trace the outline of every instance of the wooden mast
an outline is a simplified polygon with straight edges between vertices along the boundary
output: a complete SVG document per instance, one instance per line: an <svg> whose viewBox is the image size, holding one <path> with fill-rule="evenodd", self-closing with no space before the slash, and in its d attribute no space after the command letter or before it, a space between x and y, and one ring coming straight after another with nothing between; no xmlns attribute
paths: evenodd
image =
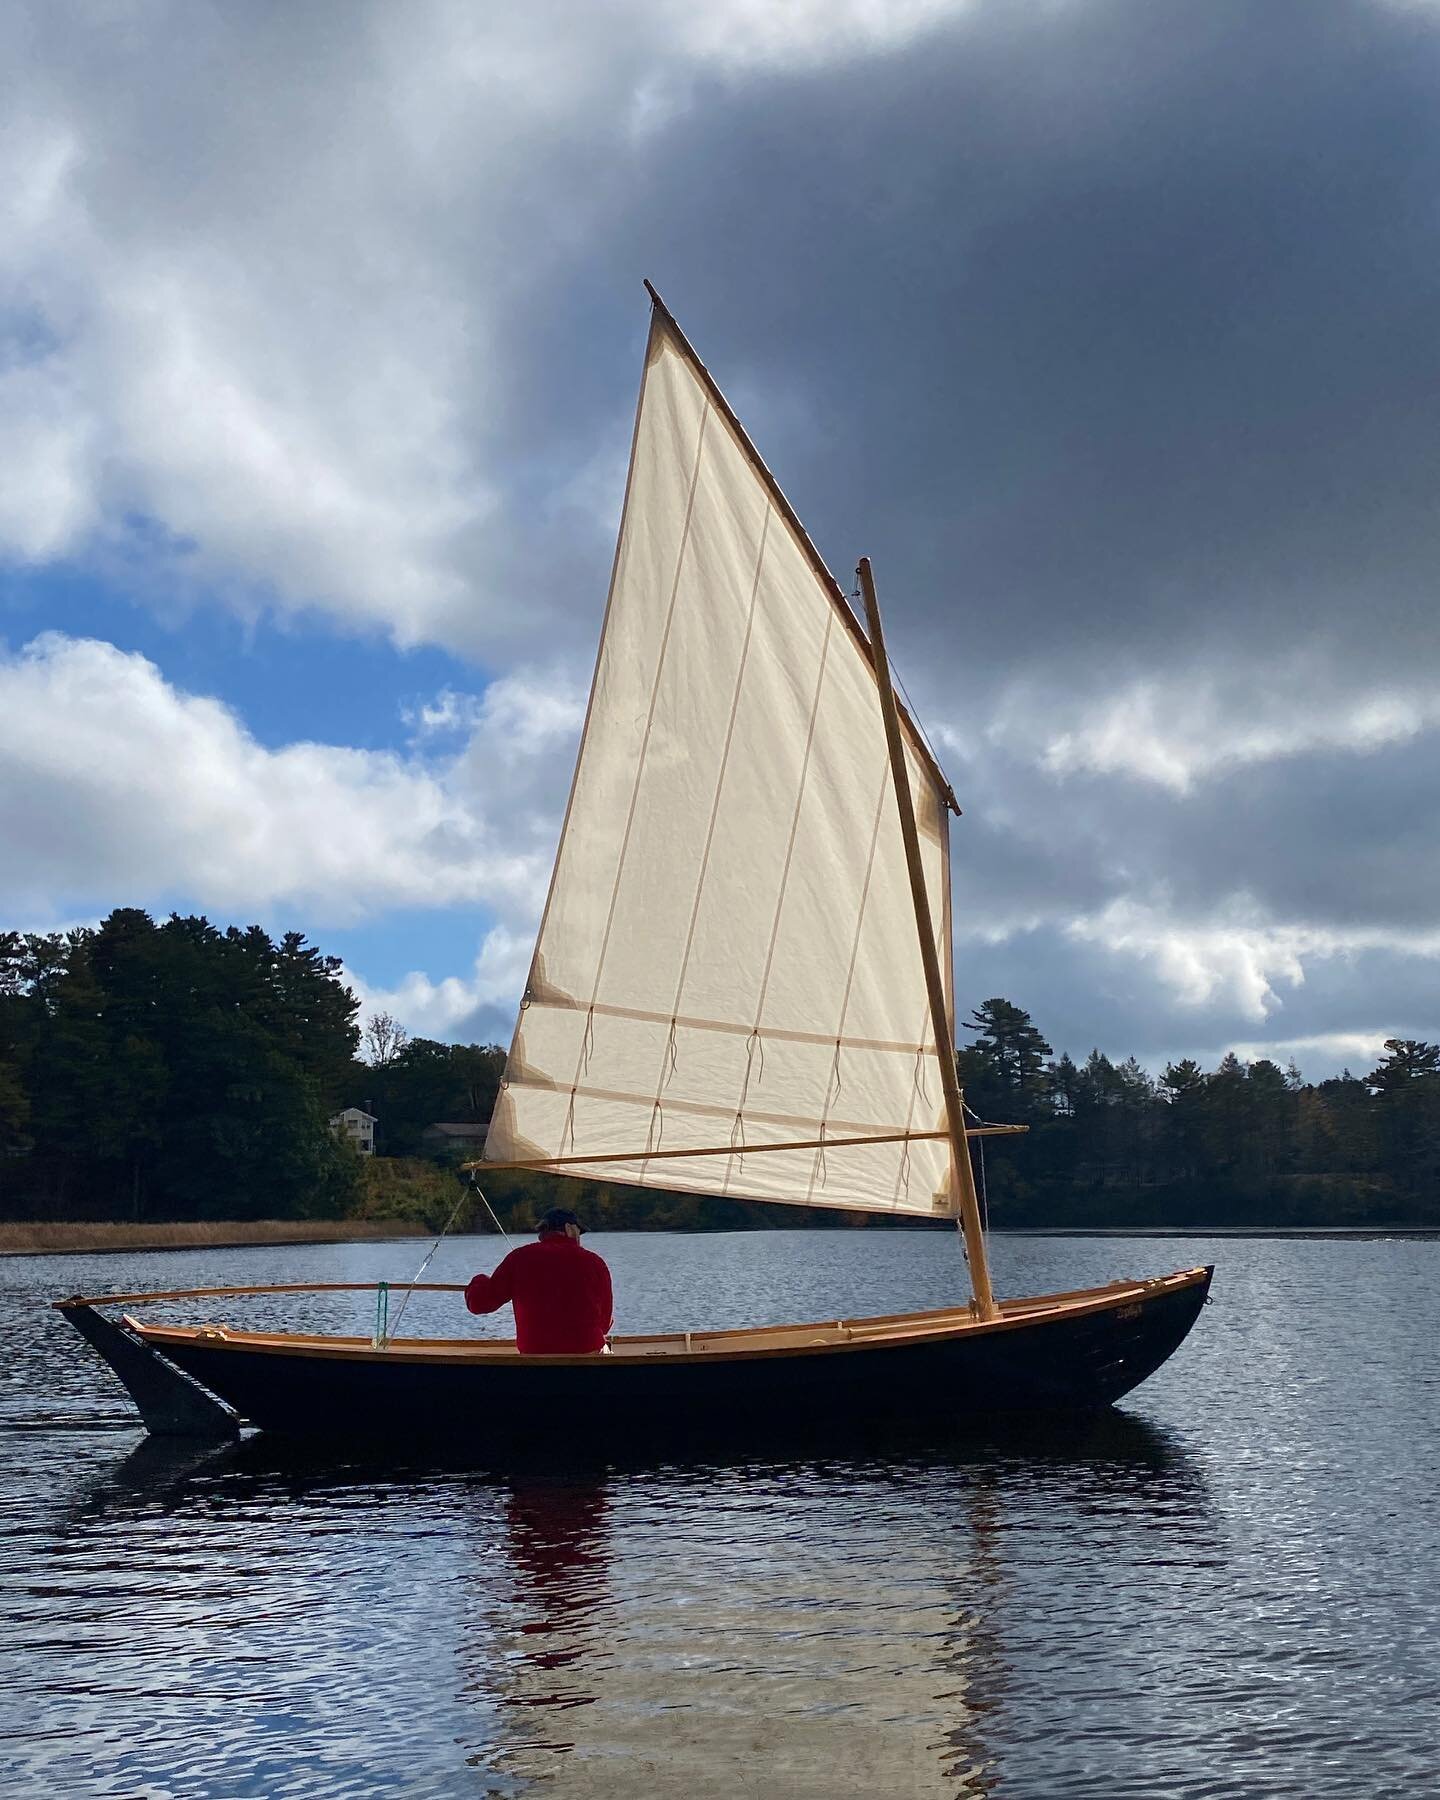
<svg viewBox="0 0 1440 1800"><path fill-rule="evenodd" d="M929 998L933 1031L945 1103L952 1164L960 1202L960 1214L976 1308L981 1319L995 1319L1000 1313L993 1296L965 1126L963 1097L960 1089L927 889L925 882L903 742L869 558L862 558L857 570L865 605L875 673L883 718Z"/></svg>

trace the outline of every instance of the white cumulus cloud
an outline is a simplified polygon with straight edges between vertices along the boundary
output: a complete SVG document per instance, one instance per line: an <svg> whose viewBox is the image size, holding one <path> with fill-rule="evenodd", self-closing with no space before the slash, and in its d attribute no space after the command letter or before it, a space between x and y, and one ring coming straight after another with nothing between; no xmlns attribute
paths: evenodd
<svg viewBox="0 0 1440 1800"><path fill-rule="evenodd" d="M505 424L509 392L502 332L592 229L595 210L640 150L635 129L690 106L687 84L707 70L803 68L906 42L953 7L944 0L855 0L782 8L725 0L701 9L664 0L509 8L437 0L265 9L147 0L103 8L21 0L0 18L0 384L0 555L31 562L103 552L142 519L177 556L151 579L227 595L245 609L322 610L349 627L471 651L540 628L537 610L498 590L493 547L515 458ZM551 495L590 480L584 446L573 447L574 466L546 472Z"/></svg>
<svg viewBox="0 0 1440 1800"><path fill-rule="evenodd" d="M1293 1059L1305 1073L1306 1065L1318 1062L1324 1069L1347 1067L1359 1075L1379 1062L1383 1049L1385 1033L1333 1032L1281 1038L1265 1042L1235 1042L1227 1047L1240 1059L1247 1062L1265 1058L1284 1065Z"/></svg>
<svg viewBox="0 0 1440 1800"><path fill-rule="evenodd" d="M1144 964L1179 1006L1194 1009L1220 1006L1258 1023L1266 1021L1283 1003L1282 989L1303 986L1310 963L1375 951L1391 951L1428 960L1440 959L1440 929L1409 930L1386 924L1323 927L1269 919L1236 897L1199 918L1159 902L1126 897L1070 922L1065 933L1074 942L1092 945Z"/></svg>
<svg viewBox="0 0 1440 1800"><path fill-rule="evenodd" d="M344 976L362 1002L362 1018L385 1012L399 1020L410 1034L442 1041L474 1029L472 1022L477 1012L488 1011L492 1018L506 1017L514 1011L524 986L533 947L533 932L498 925L485 934L470 974L436 979L414 970L387 987L370 984L361 973L347 969ZM498 1026L485 1030L488 1037L497 1036Z"/></svg>
<svg viewBox="0 0 1440 1800"><path fill-rule="evenodd" d="M991 731L992 739L1014 738L1019 719L1048 720L1034 735L1040 761L1051 774L1125 775L1183 794L1207 777L1252 765L1332 751L1364 754L1409 740L1440 727L1440 684L1427 674L1410 682L1345 689L1342 672L1297 660L1275 660L1259 676L1236 667L1223 676L1195 671L1134 679L1110 692L1070 705L1071 717L1055 730L1056 711L1065 720L1065 702L1017 694L1009 697Z"/></svg>
<svg viewBox="0 0 1440 1800"><path fill-rule="evenodd" d="M509 678L474 706L463 743L432 759L307 742L267 748L226 705L170 686L150 661L100 642L48 634L0 663L0 835L9 850L0 871L0 902L12 917L50 913L93 896L142 904L171 899L238 914L284 905L302 906L315 922L345 923L392 907L475 905L523 922L533 918L543 896L579 704L548 691L539 675Z"/></svg>

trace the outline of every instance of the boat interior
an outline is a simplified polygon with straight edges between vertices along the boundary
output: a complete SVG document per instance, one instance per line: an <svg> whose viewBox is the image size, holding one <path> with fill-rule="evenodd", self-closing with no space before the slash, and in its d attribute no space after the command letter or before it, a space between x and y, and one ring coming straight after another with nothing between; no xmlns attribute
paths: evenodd
<svg viewBox="0 0 1440 1800"><path fill-rule="evenodd" d="M999 1319L983 1321L971 1304L933 1311L720 1330L699 1330L646 1335L617 1335L609 1341L605 1354L617 1359L725 1357L904 1342L976 1332L995 1332L1051 1314L1075 1315L1132 1305L1203 1281L1208 1271L1201 1266L1146 1280L1118 1280L1101 1287L1001 1301ZM262 1352L299 1351L314 1355L489 1361L519 1360L514 1340L481 1338L375 1337L246 1330L222 1323L178 1324L147 1323L127 1312L124 1323L153 1348L198 1342L219 1343ZM190 1294L97 1296L87 1304L216 1297L233 1291L197 1290ZM320 1292L360 1288L365 1284L332 1284L324 1288L236 1289L233 1294ZM428 1291L452 1291L448 1284L423 1284ZM525 1360L593 1360L563 1357Z"/></svg>

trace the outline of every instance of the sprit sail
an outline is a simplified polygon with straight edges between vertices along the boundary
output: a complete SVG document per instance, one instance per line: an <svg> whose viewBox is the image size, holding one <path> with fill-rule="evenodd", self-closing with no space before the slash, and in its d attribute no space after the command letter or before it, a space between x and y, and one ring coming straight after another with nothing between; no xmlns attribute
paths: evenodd
<svg viewBox="0 0 1440 1800"><path fill-rule="evenodd" d="M568 811L485 1159L664 1188L799 1204L935 1216L957 1211L940 1070L870 649L851 609L721 395L666 311L654 306L612 584ZM905 753L953 1045L947 783L908 720Z"/></svg>

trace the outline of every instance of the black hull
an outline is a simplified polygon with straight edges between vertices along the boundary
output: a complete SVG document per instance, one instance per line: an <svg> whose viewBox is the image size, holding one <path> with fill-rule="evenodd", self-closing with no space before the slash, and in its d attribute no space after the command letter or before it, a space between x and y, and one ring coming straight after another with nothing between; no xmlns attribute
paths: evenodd
<svg viewBox="0 0 1440 1800"><path fill-rule="evenodd" d="M381 1355L328 1356L304 1346L258 1349L218 1338L164 1343L164 1355L258 1428L304 1436L429 1437L460 1433L490 1451L589 1436L611 1444L772 1433L797 1423L914 1420L960 1422L1003 1414L1083 1411L1109 1406L1153 1373L1182 1343L1206 1299L1211 1272L1198 1281L1102 1307L1008 1321L1003 1328L810 1352L728 1357L408 1361Z"/></svg>

